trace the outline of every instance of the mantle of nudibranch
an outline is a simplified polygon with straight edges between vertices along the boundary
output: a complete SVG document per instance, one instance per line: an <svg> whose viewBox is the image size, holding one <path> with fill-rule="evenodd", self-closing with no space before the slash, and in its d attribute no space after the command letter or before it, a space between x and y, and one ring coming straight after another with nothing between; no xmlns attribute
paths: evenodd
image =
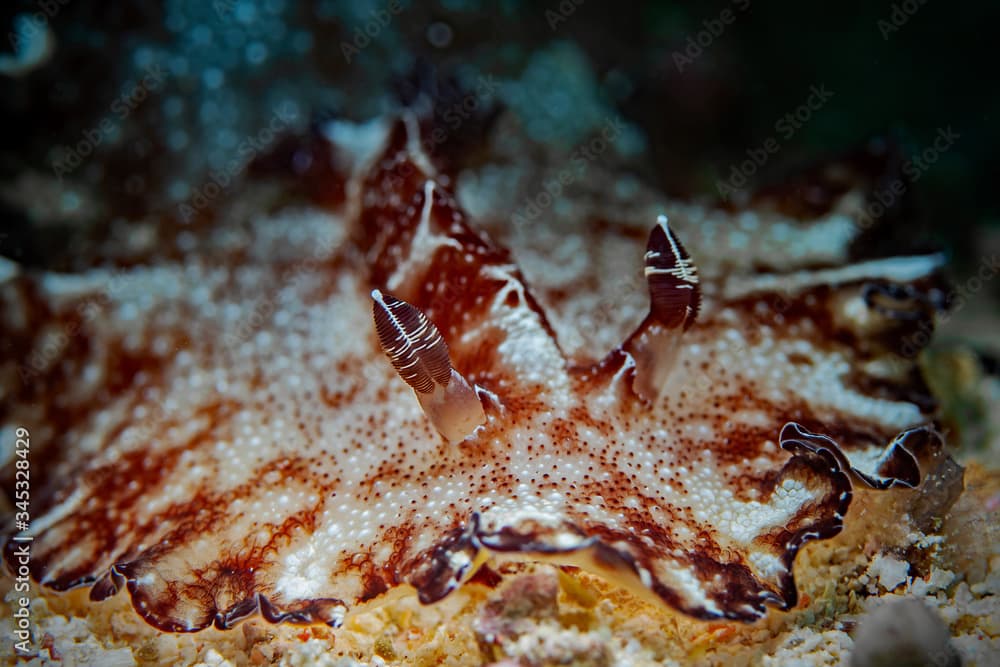
<svg viewBox="0 0 1000 667"><path fill-rule="evenodd" d="M18 271L3 282L0 327L22 359L45 359L10 388L9 420L30 425L42 466L33 535L32 577L56 591L88 585L96 601L126 588L139 615L163 631L195 631L213 624L222 629L258 613L269 621L340 624L348 610L414 589L424 603L439 600L469 578L484 558L540 559L579 566L615 580L696 618L750 621L797 602L792 563L801 545L839 533L855 486L913 486L941 448L911 362L895 353L932 306L940 258L932 255L849 263L847 219L861 194L849 190L831 211L813 220L790 220L772 212L727 213L688 205L672 207L656 244L687 248L661 266L650 259L660 212L619 226L587 219L558 240L540 223L510 235L507 249L476 228L417 141L419 123L408 117L370 126L356 136L344 210L294 210L223 233L217 230L181 262L166 259L146 265L63 276ZM466 437L446 437L414 393L385 356L373 324L372 289L414 307L446 342L448 365L483 401ZM670 289L701 289L680 319L648 307L657 270L679 278ZM663 377L659 393L637 391L634 378L661 348L638 339L668 341L672 356L652 376ZM905 285L906 317L871 305L871 285ZM621 319L622 336L597 346L607 319ZM7 358L6 377L17 377L19 359ZM678 271L687 254L699 272Z"/></svg>

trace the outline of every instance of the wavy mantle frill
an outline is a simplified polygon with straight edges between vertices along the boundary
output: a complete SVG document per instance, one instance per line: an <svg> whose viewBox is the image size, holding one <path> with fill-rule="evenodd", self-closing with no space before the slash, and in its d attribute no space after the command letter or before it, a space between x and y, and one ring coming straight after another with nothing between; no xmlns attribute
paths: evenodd
<svg viewBox="0 0 1000 667"><path fill-rule="evenodd" d="M71 275L18 272L2 283L3 338L12 342L3 362L7 424L29 425L33 438L32 577L53 590L91 585L91 599L102 600L126 587L144 620L166 632L228 626L258 613L271 622L340 623L348 609L408 583L425 603L440 599L470 577L484 555L542 558L580 566L645 591L689 616L750 621L797 603L792 564L802 544L839 533L857 482L880 488L919 485L922 466L940 451L940 438L927 424L931 404L910 359L901 355L919 325L929 331L939 258L928 255L849 262L849 246L862 233L855 220L865 194L858 183L814 185L831 194L828 208L799 220L765 206L735 213L677 204L669 222L700 269L701 314L681 335L667 332L669 360L658 344L640 348L649 320L629 310L643 296L642 245L655 216L627 221L585 220L552 240L554 226L523 225L500 246L469 222L452 189L421 148L414 118L366 129L371 150L352 153L344 207L331 213L308 211L243 223L209 237L185 258ZM419 309L446 340L451 364L482 400L483 423L457 442L442 438L380 350L372 323L370 290L375 287ZM637 331L602 349L598 343L617 310ZM654 362L662 380L653 396L636 394L637 373ZM4 557L14 566L16 542L7 540Z"/></svg>

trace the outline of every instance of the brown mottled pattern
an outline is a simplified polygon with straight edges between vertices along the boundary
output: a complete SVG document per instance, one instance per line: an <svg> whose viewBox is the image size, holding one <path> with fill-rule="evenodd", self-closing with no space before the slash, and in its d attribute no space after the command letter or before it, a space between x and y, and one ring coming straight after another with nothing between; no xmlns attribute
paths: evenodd
<svg viewBox="0 0 1000 667"><path fill-rule="evenodd" d="M913 468L940 444L929 430L912 431L883 459L880 454L894 435L928 420L909 361L893 355L906 330L892 312L876 312L865 303L866 284L895 277L921 292L932 287L933 264L918 259L854 269L841 260L854 236L839 218L800 223L750 215L729 226L728 213L689 206L670 218L699 270L705 295L700 318L684 335L662 398L653 405L639 401L631 388L632 360L620 347L591 345L605 327L628 331L616 306L647 292L641 280L643 236L610 224L578 227L574 261L560 263L557 244L535 243L545 226L527 229L511 253L476 231L418 153L406 123L394 124L370 168L347 188L348 205L336 215L315 211L291 220L265 220L228 253L192 253L184 262L132 267L115 291L108 270L77 276L21 275L0 285L0 329L9 345L0 364L5 394L4 423L29 426L36 447L32 576L55 590L90 584L94 601L126 589L140 615L157 628L176 632L230 626L256 613L273 622L340 623L347 609L409 582L425 603L442 598L472 574L478 552L554 559L624 581L695 617L754 620L771 605L786 609L797 600L791 566L801 544L838 533L859 475L879 486L912 481ZM418 306L442 332L457 370L498 397L485 425L460 444L446 444L377 346L368 293L374 287ZM785 242L787 272L773 284L753 282L778 273L761 237ZM280 261L259 243L263 234L280 250ZM88 303L98 304L100 317L79 315ZM787 421L802 424L778 438ZM847 273L811 273L841 266Z"/></svg>

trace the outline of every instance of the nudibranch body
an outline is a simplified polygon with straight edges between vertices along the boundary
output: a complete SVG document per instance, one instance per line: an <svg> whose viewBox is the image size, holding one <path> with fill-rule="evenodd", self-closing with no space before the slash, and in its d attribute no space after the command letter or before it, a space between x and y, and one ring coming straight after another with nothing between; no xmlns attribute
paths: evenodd
<svg viewBox="0 0 1000 667"><path fill-rule="evenodd" d="M652 215L604 232L607 243L576 243L573 259L547 273L543 225L528 229L511 253L475 227L420 145L418 123L409 118L387 124L375 150L354 164L343 212L296 214L215 235L184 262L132 267L112 293L101 270L82 277L21 274L3 283L4 334L25 359L73 324L76 333L14 391L6 419L29 423L47 459L33 523L32 577L55 590L87 585L96 601L126 588L139 615L158 628L177 632L229 626L256 613L271 621L340 623L349 609L411 586L425 603L440 599L465 581L485 557L555 560L616 579L694 617L750 621L797 601L791 565L801 544L838 533L858 482L877 487L919 484L922 466L941 449L908 362L899 362L891 350L912 323L868 307L870 284L899 284L916 296L933 289L940 259L924 256L846 263L850 215L838 210L810 222L696 219L693 208L671 208L669 223ZM577 315L599 298L627 304L648 297L648 314L633 321L631 334L604 348L571 342L602 335ZM633 274L647 279L638 296L602 293L603 277ZM774 255L795 244L803 246L786 268L776 271ZM733 240L726 223L745 235L740 253L721 249ZM821 236L834 231L845 240L834 247ZM86 304L98 304L102 317L86 317Z"/></svg>

